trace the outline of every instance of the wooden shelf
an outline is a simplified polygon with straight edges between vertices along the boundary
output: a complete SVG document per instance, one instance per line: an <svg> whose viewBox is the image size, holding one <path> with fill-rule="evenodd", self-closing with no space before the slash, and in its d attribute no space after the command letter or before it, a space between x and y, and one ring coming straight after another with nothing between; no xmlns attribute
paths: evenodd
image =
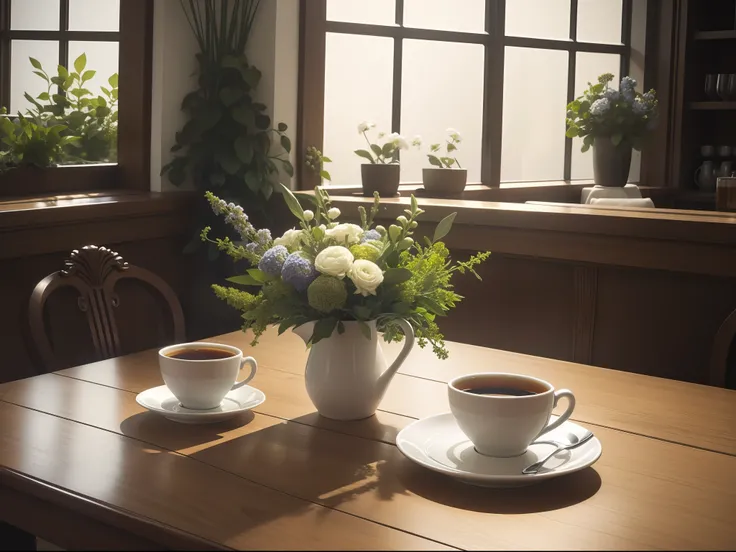
<svg viewBox="0 0 736 552"><path fill-rule="evenodd" d="M736 101L700 101L696 102L690 102L688 107L692 110L736 110Z"/></svg>
<svg viewBox="0 0 736 552"><path fill-rule="evenodd" d="M720 30L716 31L700 31L694 33L694 40L715 40L736 39L736 30Z"/></svg>

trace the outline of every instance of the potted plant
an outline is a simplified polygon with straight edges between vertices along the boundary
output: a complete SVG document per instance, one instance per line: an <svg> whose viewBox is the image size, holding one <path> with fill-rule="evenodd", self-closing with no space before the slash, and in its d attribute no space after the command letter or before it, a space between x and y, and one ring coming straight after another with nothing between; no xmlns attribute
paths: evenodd
<svg viewBox="0 0 736 552"><path fill-rule="evenodd" d="M430 152L427 156L432 167L423 168L423 181L424 187L428 192L442 195L459 194L464 190L467 180L467 169L462 168L456 157L459 144L462 140L461 136L455 129L447 128L448 137L445 141L444 152L441 152L443 146L439 143L430 145Z"/></svg>
<svg viewBox="0 0 736 552"><path fill-rule="evenodd" d="M594 153L594 179L597 186L623 187L627 183L630 168L632 148L640 151L645 135L655 127L657 116L657 103L656 93L653 89L644 94L635 91L637 81L630 77L623 77L618 91L608 86L613 79L613 75L608 73L600 76L596 84L588 83L589 87L584 94L569 104L567 108L567 137L581 137L583 141L582 151L586 153L592 146Z"/></svg>
<svg viewBox="0 0 736 552"><path fill-rule="evenodd" d="M367 132L375 127L375 123L363 122L358 127L358 132L363 135L369 147L368 151L364 149L355 150L355 154L369 162L361 165L361 172L363 191L364 195L371 196L376 192L385 197L391 197L397 194L400 180L399 151L409 149L409 143L405 138L397 133L393 133L387 136L382 131L378 135L378 139L383 141L383 144L373 143L368 137ZM412 145L420 145L416 138Z"/></svg>
<svg viewBox="0 0 736 552"><path fill-rule="evenodd" d="M447 358L448 354L437 321L462 299L453 291L452 278L456 272L477 274L474 267L488 258L490 252L478 253L465 262L451 262L447 248L441 240L450 230L456 214L449 215L438 224L432 239L426 237L422 246L412 238L422 211L412 195L410 207L387 228L373 223L381 201L377 193L370 212L359 206L361 224L340 223L340 210L331 206L330 197L324 189L318 187L313 198L314 210L304 210L295 196L285 186L281 192L299 227L273 240L269 231L253 227L241 207L207 194L212 209L236 229L243 243L235 243L228 239L210 240L208 227L203 230L201 239L210 241L234 259L247 259L254 267L228 281L241 286L259 286L256 295L237 287L213 286L215 294L242 313L243 329L253 331L255 346L260 335L271 325L278 325L279 334L290 328L311 347L305 377L308 394L319 412L326 417L343 420L360 419L373 415L392 377L413 345L415 335L420 348L430 344L438 357ZM402 352L389 368L383 357L377 334L380 330L387 341L406 340Z"/></svg>
<svg viewBox="0 0 736 552"><path fill-rule="evenodd" d="M14 117L8 116L4 107L0 112L0 172L17 168L44 168L64 164L75 164L105 162L114 162L117 158L117 123L118 75L114 74L108 80L109 88L101 87L103 94L96 97L84 86L95 76L96 71L87 69L87 57L83 53L75 60L73 71L58 64L56 75L49 75L37 59L29 58L34 74L43 79L48 89L34 98L28 92L23 95L31 105L24 113L19 113Z"/></svg>

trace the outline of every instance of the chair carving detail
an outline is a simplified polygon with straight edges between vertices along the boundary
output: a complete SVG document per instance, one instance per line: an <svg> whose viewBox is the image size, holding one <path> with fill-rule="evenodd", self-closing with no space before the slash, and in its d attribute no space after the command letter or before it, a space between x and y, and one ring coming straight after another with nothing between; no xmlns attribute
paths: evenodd
<svg viewBox="0 0 736 552"><path fill-rule="evenodd" d="M179 301L173 291L160 277L145 269L130 265L116 252L106 247L89 245L80 249L74 250L64 264L63 269L44 278L33 291L29 305L29 318L32 338L40 356L47 369L59 369L59 365L46 331L44 319L44 305L52 293L62 287L72 287L78 291L77 306L85 315L94 346L96 359L100 360L122 355L115 314L121 299L114 289L118 281L127 278L140 280L156 291L167 303L173 319L174 337L177 342L185 340L183 314Z"/></svg>

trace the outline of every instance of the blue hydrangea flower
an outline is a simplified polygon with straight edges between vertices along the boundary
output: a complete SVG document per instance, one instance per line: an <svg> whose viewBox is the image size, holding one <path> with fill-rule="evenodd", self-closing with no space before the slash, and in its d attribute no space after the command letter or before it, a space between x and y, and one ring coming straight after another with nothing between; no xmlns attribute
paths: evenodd
<svg viewBox="0 0 736 552"><path fill-rule="evenodd" d="M635 115L639 115L639 116L643 115L648 111L649 107L641 98L636 98L632 104L632 111Z"/></svg>
<svg viewBox="0 0 736 552"><path fill-rule="evenodd" d="M628 90L633 91L637 84L636 80L628 76L627 76L622 79L620 84L620 88L622 92Z"/></svg>
<svg viewBox="0 0 736 552"><path fill-rule="evenodd" d="M377 230L373 229L366 231L360 241L360 243L363 243L370 240L379 240L381 239L381 235Z"/></svg>
<svg viewBox="0 0 736 552"><path fill-rule="evenodd" d="M643 100L649 104L651 104L655 101L656 97L655 93L654 92L650 90L650 91L643 94Z"/></svg>
<svg viewBox="0 0 736 552"><path fill-rule="evenodd" d="M636 96L634 90L624 90L622 94L623 98L630 104L634 102Z"/></svg>
<svg viewBox="0 0 736 552"><path fill-rule="evenodd" d="M285 246L279 245L271 248L266 251L258 264L259 269L269 276L274 277L278 277L281 273L284 264L289 254L287 249Z"/></svg>
<svg viewBox="0 0 736 552"><path fill-rule="evenodd" d="M318 273L312 262L302 256L300 252L296 252L289 255L284 262L281 273L283 281L293 286L298 291L305 291L318 275Z"/></svg>
<svg viewBox="0 0 736 552"><path fill-rule="evenodd" d="M590 108L590 114L593 116L601 116L608 112L610 108L610 103L609 99L605 98L600 98L593 103Z"/></svg>
<svg viewBox="0 0 736 552"><path fill-rule="evenodd" d="M258 254L259 246L257 243L253 242L249 243L245 246L245 247L247 251L253 254Z"/></svg>
<svg viewBox="0 0 736 552"><path fill-rule="evenodd" d="M619 99L620 95L619 91L609 88L604 92L603 96L611 102L615 102Z"/></svg>

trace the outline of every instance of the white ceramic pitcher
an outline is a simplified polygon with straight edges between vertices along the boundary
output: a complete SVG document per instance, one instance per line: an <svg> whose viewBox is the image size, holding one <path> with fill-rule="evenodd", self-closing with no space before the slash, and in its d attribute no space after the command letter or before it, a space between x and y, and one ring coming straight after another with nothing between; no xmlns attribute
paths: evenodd
<svg viewBox="0 0 736 552"><path fill-rule="evenodd" d="M415 339L413 329L407 321L400 318L399 323L405 335L403 349L388 369L378 337L375 321L367 322L371 333L370 340L363 334L357 321L344 321L345 331L342 335L335 330L331 337L322 340L311 347L307 363L305 378L308 395L321 415L335 420L355 420L367 418L374 414L391 380L413 347ZM306 342L311 338L315 322L310 322L292 330Z"/></svg>

